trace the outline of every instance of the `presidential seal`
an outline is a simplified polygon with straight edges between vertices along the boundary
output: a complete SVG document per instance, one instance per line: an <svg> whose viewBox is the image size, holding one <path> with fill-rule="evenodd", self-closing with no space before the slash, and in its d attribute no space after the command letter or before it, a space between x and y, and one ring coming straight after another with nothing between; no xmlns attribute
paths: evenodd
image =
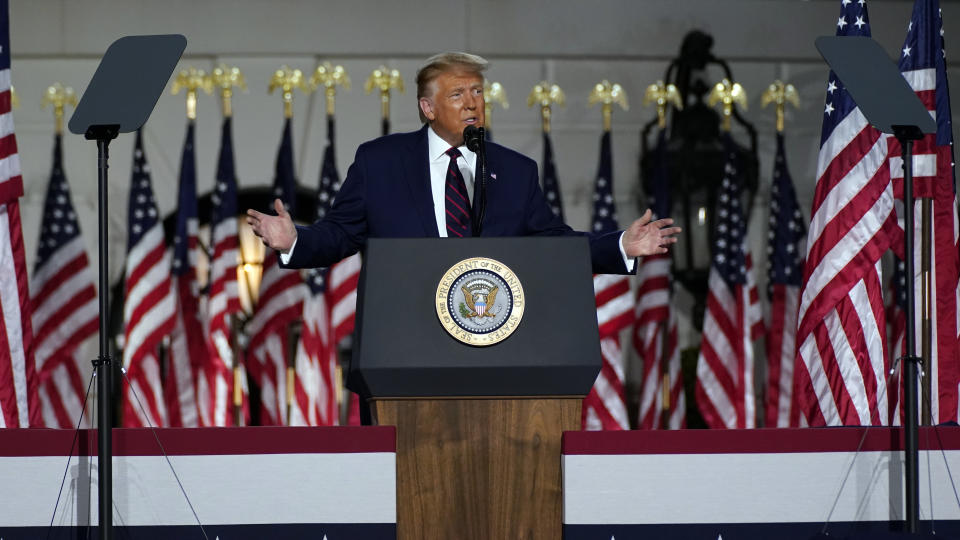
<svg viewBox="0 0 960 540"><path fill-rule="evenodd" d="M442 277L437 287L436 298L437 315L442 325L451 336L464 343L477 346L493 345L505 339L515 331L523 315L525 300L522 286L516 275L500 261L482 257L464 259L451 267Z"/></svg>

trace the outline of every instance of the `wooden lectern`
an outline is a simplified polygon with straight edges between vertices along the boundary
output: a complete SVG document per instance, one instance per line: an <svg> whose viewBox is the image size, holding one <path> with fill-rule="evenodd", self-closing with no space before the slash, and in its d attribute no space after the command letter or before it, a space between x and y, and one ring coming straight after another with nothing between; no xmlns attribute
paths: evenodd
<svg viewBox="0 0 960 540"><path fill-rule="evenodd" d="M368 401L375 424L397 426L397 527L399 540L498 539L559 539L562 535L562 510L560 444L562 431L580 429L582 399L594 383L601 364L588 243L582 237L544 238L408 239L370 239L367 246L357 317L357 332L348 385ZM506 264L523 284L524 315L512 335L492 346L463 344L445 331L436 312L437 291L444 274L458 262L474 257L485 257Z"/></svg>

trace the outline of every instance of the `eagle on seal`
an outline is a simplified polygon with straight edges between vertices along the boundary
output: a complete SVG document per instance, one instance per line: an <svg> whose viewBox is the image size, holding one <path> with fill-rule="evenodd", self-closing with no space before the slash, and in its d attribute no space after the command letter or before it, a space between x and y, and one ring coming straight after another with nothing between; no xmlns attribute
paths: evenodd
<svg viewBox="0 0 960 540"><path fill-rule="evenodd" d="M479 293L475 296L464 286L460 286L464 295L465 302L471 313L467 316L468 318L479 317L495 317L487 308L493 307L499 288L495 285L485 297ZM479 313L476 305L479 302L483 308Z"/></svg>

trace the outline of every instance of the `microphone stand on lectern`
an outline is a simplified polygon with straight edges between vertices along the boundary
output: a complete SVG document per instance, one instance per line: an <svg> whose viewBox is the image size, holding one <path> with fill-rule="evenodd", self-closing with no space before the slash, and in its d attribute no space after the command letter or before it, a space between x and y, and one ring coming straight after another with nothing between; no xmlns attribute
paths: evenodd
<svg viewBox="0 0 960 540"><path fill-rule="evenodd" d="M472 236L477 237L481 236L486 207L487 166L485 148L485 131L483 127L468 126L464 131L464 139L465 145L469 150L477 153L478 160L476 169L480 171L478 184L475 178L474 201L474 206L476 209L473 213L473 227Z"/></svg>
<svg viewBox="0 0 960 540"><path fill-rule="evenodd" d="M855 36L824 36L816 39L816 47L848 91L869 123L884 133L893 134L902 146L904 176L904 255L906 282L906 303L905 354L901 359L904 364L904 407L906 532L916 534L919 528L919 497L917 391L918 364L922 359L916 355L915 334L915 295L914 246L913 141L922 139L924 133L936 133L937 124L880 45L869 37Z"/></svg>
<svg viewBox="0 0 960 540"><path fill-rule="evenodd" d="M114 364L109 353L109 331L108 214L108 144L120 134L137 130L146 122L186 46L186 39L181 35L156 35L152 36L128 36L115 41L107 50L69 122L69 128L72 133L84 135L87 140L97 140L98 157L99 331L99 355L93 363L98 382L97 416L98 444L98 522L100 540L109 540L112 536L112 413L113 407L111 377Z"/></svg>

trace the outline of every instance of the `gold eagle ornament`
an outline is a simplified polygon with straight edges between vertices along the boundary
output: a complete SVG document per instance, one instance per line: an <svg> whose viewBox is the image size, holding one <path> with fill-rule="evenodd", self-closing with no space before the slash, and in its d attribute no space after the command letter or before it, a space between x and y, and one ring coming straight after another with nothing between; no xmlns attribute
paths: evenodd
<svg viewBox="0 0 960 540"><path fill-rule="evenodd" d="M460 287L464 295L465 302L471 313L464 315L468 318L481 317L492 317L496 316L486 309L494 306L499 287L494 286L486 296L486 307L482 313L478 313L475 306L477 301L482 294L478 293L476 296L467 289L465 285Z"/></svg>

